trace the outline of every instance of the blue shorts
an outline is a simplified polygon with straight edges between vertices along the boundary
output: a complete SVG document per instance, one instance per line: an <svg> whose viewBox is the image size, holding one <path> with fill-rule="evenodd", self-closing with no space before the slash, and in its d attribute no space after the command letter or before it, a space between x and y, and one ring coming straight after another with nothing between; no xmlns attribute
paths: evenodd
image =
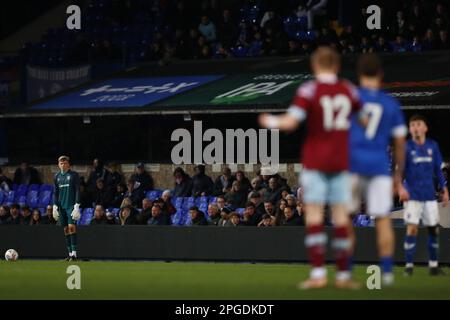
<svg viewBox="0 0 450 320"><path fill-rule="evenodd" d="M348 205L351 200L351 185L350 174L346 171L335 173L325 173L320 171L304 169L300 176L300 184L302 185L304 192L303 199L306 204L341 204Z"/></svg>

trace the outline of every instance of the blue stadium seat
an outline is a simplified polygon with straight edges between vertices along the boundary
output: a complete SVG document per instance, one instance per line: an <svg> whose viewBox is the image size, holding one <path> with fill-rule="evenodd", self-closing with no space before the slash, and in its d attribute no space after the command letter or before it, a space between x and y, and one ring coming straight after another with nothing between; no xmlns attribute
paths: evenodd
<svg viewBox="0 0 450 320"><path fill-rule="evenodd" d="M203 204L208 204L208 201L209 197L207 196L200 196L202 197L197 197L195 201L195 205L199 206Z"/></svg>
<svg viewBox="0 0 450 320"><path fill-rule="evenodd" d="M208 208L208 204L206 203L202 203L201 205L200 203L199 210L203 212L207 215L206 213L207 213Z"/></svg>
<svg viewBox="0 0 450 320"><path fill-rule="evenodd" d="M5 196L3 204L8 205L6 206L10 206L14 203L15 195L15 191L11 191L13 190L10 191L5 194Z"/></svg>
<svg viewBox="0 0 450 320"><path fill-rule="evenodd" d="M216 203L217 201L217 197L212 197L209 199L209 203Z"/></svg>
<svg viewBox="0 0 450 320"><path fill-rule="evenodd" d="M156 199L161 197L162 193L162 191L160 190L151 190L153 191L148 191L146 195L147 198L153 201L156 200Z"/></svg>
<svg viewBox="0 0 450 320"><path fill-rule="evenodd" d="M53 199L52 200L53 194L51 190L45 190L43 191L41 191L39 195L38 206L41 207L45 207L51 204ZM40 189L42 190L42 188Z"/></svg>
<svg viewBox="0 0 450 320"><path fill-rule="evenodd" d="M243 216L245 209L246 208L235 208L237 209L233 210L241 216Z"/></svg>

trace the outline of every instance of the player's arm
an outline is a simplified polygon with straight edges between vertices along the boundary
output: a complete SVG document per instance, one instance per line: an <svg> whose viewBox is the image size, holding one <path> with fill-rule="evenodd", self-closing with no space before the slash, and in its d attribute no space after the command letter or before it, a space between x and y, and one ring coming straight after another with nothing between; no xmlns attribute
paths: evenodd
<svg viewBox="0 0 450 320"><path fill-rule="evenodd" d="M272 129L278 129L282 131L290 132L296 130L299 126L306 118L308 110L311 104L311 100L315 90L315 85L311 82L310 82L303 85L299 88L293 101L286 113L277 116L268 114L261 114L258 119L260 126L265 128Z"/></svg>
<svg viewBox="0 0 450 320"><path fill-rule="evenodd" d="M449 201L449 196L448 189L446 185L446 181L442 171L443 165L442 156L439 148L437 144L435 144L434 153L435 151L434 164L434 173L438 180L440 189L442 194L442 198L443 206L447 206Z"/></svg>
<svg viewBox="0 0 450 320"><path fill-rule="evenodd" d="M269 114L260 114L258 121L261 127L272 129L278 129L282 131L288 131L288 132L296 130L299 126L301 121L299 121L296 117L292 115L289 112L282 115L277 116Z"/></svg>

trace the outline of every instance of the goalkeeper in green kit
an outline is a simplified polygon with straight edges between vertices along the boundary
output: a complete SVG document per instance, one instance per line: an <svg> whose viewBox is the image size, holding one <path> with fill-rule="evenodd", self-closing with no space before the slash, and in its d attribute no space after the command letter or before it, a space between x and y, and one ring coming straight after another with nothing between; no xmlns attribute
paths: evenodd
<svg viewBox="0 0 450 320"><path fill-rule="evenodd" d="M60 171L54 176L54 195L53 216L55 220L60 220L60 225L64 227L64 232L66 240L66 243L69 254L65 261L77 261L77 245L76 222L81 218L79 199L79 191L80 181L78 173L75 172L70 169L70 159L66 156L61 156L58 160L58 164Z"/></svg>

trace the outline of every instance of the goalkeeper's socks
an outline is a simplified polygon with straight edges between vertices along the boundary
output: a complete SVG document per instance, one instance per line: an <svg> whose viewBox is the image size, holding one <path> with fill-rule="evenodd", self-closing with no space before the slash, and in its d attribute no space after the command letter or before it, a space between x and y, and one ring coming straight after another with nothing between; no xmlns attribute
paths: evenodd
<svg viewBox="0 0 450 320"><path fill-rule="evenodd" d="M77 248L77 235L76 233L72 233L71 236L71 253L76 252Z"/></svg>
<svg viewBox="0 0 450 320"><path fill-rule="evenodd" d="M66 240L66 246L68 250L69 256L71 256L72 249L71 240L71 236L70 234L66 234L65 236Z"/></svg>
<svg viewBox="0 0 450 320"><path fill-rule="evenodd" d="M414 256L416 249L416 245L417 237L415 236L407 235L404 243L404 247L406 256L406 261L407 265L411 265L413 264Z"/></svg>
<svg viewBox="0 0 450 320"><path fill-rule="evenodd" d="M72 251L71 253L71 257L72 257L76 258L77 256L77 252L76 251Z"/></svg>

